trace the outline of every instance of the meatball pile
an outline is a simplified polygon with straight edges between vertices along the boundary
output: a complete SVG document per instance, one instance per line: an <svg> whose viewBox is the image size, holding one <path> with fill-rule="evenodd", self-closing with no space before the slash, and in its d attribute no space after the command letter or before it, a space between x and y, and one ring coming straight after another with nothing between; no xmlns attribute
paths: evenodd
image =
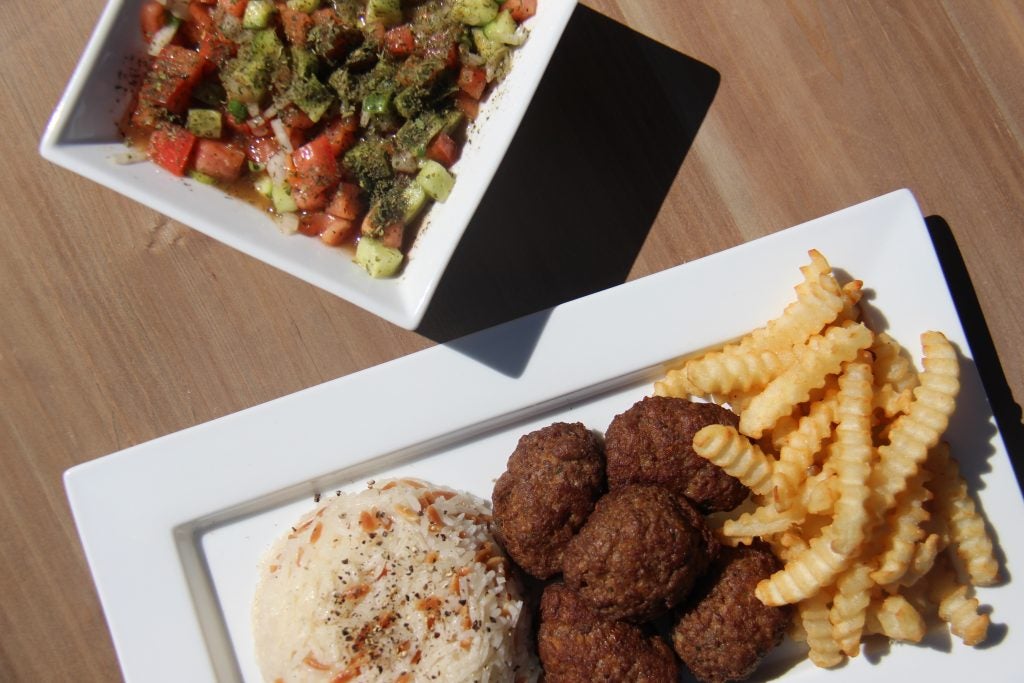
<svg viewBox="0 0 1024 683"><path fill-rule="evenodd" d="M754 585L777 569L777 561L767 548L721 548L703 514L732 509L750 493L739 481L698 456L692 449L693 435L707 424L737 425L737 416L722 407L672 398L647 397L613 419L602 442L582 424L557 423L522 436L495 486L492 499L495 535L519 567L532 577L546 581L541 600L538 648L547 683L571 683L589 681L678 682L682 662L699 680L714 683L742 680L755 669L763 656L780 641L792 615L788 609L765 607L754 597Z"/></svg>

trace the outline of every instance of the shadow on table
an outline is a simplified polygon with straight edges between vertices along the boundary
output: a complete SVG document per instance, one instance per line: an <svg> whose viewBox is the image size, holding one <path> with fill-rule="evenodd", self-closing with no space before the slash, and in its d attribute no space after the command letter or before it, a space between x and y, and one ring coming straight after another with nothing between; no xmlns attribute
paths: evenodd
<svg viewBox="0 0 1024 683"><path fill-rule="evenodd" d="M588 8L579 5L574 12L516 136L452 259L417 332L440 343L571 300L624 282L717 91L720 77L716 70L644 36ZM515 324L516 345L497 352L479 341L454 346L509 375L519 376L547 319L547 312Z"/></svg>
<svg viewBox="0 0 1024 683"><path fill-rule="evenodd" d="M973 355L973 361L1013 466L1019 487L1024 491L1024 427L1021 408L1015 401L1001 365L972 283L954 236L947 222L940 216L932 215L925 220ZM971 472L966 470L963 474L969 479Z"/></svg>

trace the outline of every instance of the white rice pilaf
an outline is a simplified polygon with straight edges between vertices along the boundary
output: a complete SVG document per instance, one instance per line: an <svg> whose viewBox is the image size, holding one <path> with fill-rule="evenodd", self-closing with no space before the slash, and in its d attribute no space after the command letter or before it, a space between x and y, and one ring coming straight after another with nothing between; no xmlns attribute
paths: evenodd
<svg viewBox="0 0 1024 683"><path fill-rule="evenodd" d="M489 531L490 513L488 503L470 495L417 480L402 479L371 483L367 491L328 498L274 544L262 565L253 610L256 653L265 681L276 683L385 681L389 682L450 681L489 683L536 680L538 669L529 641L529 626L520 584L509 572L511 564Z"/></svg>

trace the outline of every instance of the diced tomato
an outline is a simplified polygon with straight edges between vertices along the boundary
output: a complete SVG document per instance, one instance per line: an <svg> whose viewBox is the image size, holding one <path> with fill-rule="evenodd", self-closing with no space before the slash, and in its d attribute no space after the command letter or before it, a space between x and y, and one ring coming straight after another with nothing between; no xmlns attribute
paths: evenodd
<svg viewBox="0 0 1024 683"><path fill-rule="evenodd" d="M319 51L323 56L330 58L336 57L341 50L348 45L352 36L356 34L348 28L342 18L333 8L322 8L312 13L313 25L321 27L321 34L317 37L321 40L331 39L331 44L318 45Z"/></svg>
<svg viewBox="0 0 1024 683"><path fill-rule="evenodd" d="M131 117L131 123L142 128L153 128L158 124L162 117L164 110L160 107L151 102L141 99L137 99Z"/></svg>
<svg viewBox="0 0 1024 683"><path fill-rule="evenodd" d="M300 217L299 224L297 230L300 234L312 237L318 237L323 228L325 214L317 213L312 213Z"/></svg>
<svg viewBox="0 0 1024 683"><path fill-rule="evenodd" d="M335 217L325 213L316 212L305 215L300 220L298 231L303 234L311 236L319 236L323 242L332 246L341 244L351 232L353 227L352 221Z"/></svg>
<svg viewBox="0 0 1024 683"><path fill-rule="evenodd" d="M341 182L335 195L327 207L327 212L333 216L353 221L357 219L363 210L363 203L361 199L362 191L358 184L345 182Z"/></svg>
<svg viewBox="0 0 1024 683"><path fill-rule="evenodd" d="M292 188L292 195L299 209L304 210L319 210L324 208L332 191L340 179L338 165L326 136L322 135L292 152L292 159L295 169L290 175L289 182Z"/></svg>
<svg viewBox="0 0 1024 683"><path fill-rule="evenodd" d="M249 0L219 0L219 5L227 13L235 17L243 17L248 1Z"/></svg>
<svg viewBox="0 0 1024 683"><path fill-rule="evenodd" d="M204 59L196 52L176 45L168 45L161 52L153 64L140 93L140 101L164 107L174 113L182 113L187 107L192 90L202 76Z"/></svg>
<svg viewBox="0 0 1024 683"><path fill-rule="evenodd" d="M196 144L197 137L182 127L170 124L153 131L149 143L149 156L156 163L177 176L183 176L188 166L192 151Z"/></svg>
<svg viewBox="0 0 1024 683"><path fill-rule="evenodd" d="M197 37L207 30L213 27L214 23L209 11L203 4L211 4L193 0L188 4L189 19L185 24L184 29L192 25L197 33Z"/></svg>
<svg viewBox="0 0 1024 683"><path fill-rule="evenodd" d="M446 167L450 167L456 160L458 156L458 147L455 141L445 133L441 131L434 139L428 147L426 151L426 156Z"/></svg>
<svg viewBox="0 0 1024 683"><path fill-rule="evenodd" d="M321 232L320 237L321 241L328 245L335 246L340 244L351 234L353 227L353 222L349 220L330 217L331 219Z"/></svg>
<svg viewBox="0 0 1024 683"><path fill-rule="evenodd" d="M272 136L267 137L256 137L250 138L247 151L247 155L255 164L266 165L269 159L280 150L280 145L277 140Z"/></svg>
<svg viewBox="0 0 1024 683"><path fill-rule="evenodd" d="M195 170L199 171L219 180L228 181L236 180L241 174L246 155L243 151L229 144L210 139L199 139L196 147Z"/></svg>
<svg viewBox="0 0 1024 683"><path fill-rule="evenodd" d="M461 92L455 95L455 105L469 120L475 120L479 113L480 101L463 92Z"/></svg>
<svg viewBox="0 0 1024 683"><path fill-rule="evenodd" d="M375 226L376 218L376 212L377 206L370 209L364 217L360 229L361 235L373 235L377 232L377 238L386 246L394 248L400 248L403 240L404 226L401 222L396 222L388 225L378 231Z"/></svg>
<svg viewBox="0 0 1024 683"><path fill-rule="evenodd" d="M291 44L299 46L305 46L307 39L309 30L314 24L313 18L308 14L291 9L284 5L279 6L282 27L283 27L286 38Z"/></svg>
<svg viewBox="0 0 1024 683"><path fill-rule="evenodd" d="M212 72L227 64L225 63L236 55L237 45L223 36L218 30L212 29L203 33L198 39L199 51L200 56L205 60L205 67L208 72Z"/></svg>
<svg viewBox="0 0 1024 683"><path fill-rule="evenodd" d="M229 112L224 112L223 119L227 124L230 129L247 136L253 135L252 128L246 119L237 119Z"/></svg>
<svg viewBox="0 0 1024 683"><path fill-rule="evenodd" d="M423 38L423 53L425 57L432 59L440 59L445 63L445 67L450 69L454 68L458 65L459 59L458 43L452 40L451 36L445 33L436 33L434 34L429 34Z"/></svg>
<svg viewBox="0 0 1024 683"><path fill-rule="evenodd" d="M306 143L306 138L305 131L300 128L285 126L291 145L293 149L298 149Z"/></svg>
<svg viewBox="0 0 1024 683"><path fill-rule="evenodd" d="M479 100L482 96L487 83L486 78L486 72L483 68L466 65L463 65L458 76L458 85L461 90L469 95L474 99Z"/></svg>
<svg viewBox="0 0 1024 683"><path fill-rule="evenodd" d="M402 24L389 29L385 34L385 49L394 56L404 57L412 54L416 46L414 34L409 24Z"/></svg>
<svg viewBox="0 0 1024 683"><path fill-rule="evenodd" d="M517 22L522 22L536 14L537 0L506 0L502 8L509 11L513 19Z"/></svg>
<svg viewBox="0 0 1024 683"><path fill-rule="evenodd" d="M326 128L323 134L327 139L332 149L333 154L337 157L347 151L355 144L357 137L357 122L354 117L349 117L334 121Z"/></svg>
<svg viewBox="0 0 1024 683"><path fill-rule="evenodd" d="M150 42L155 34L165 25L166 19L166 11L163 5L154 1L145 2L140 11L140 18L142 34L146 42Z"/></svg>
<svg viewBox="0 0 1024 683"><path fill-rule="evenodd" d="M290 128L296 128L301 130L305 130L313 127L315 123L307 114L297 107L293 105L287 105L278 112L278 116L285 125Z"/></svg>
<svg viewBox="0 0 1024 683"><path fill-rule="evenodd" d="M391 248L400 249L402 244L404 229L403 223L394 223L385 227L382 232L380 240L383 245Z"/></svg>

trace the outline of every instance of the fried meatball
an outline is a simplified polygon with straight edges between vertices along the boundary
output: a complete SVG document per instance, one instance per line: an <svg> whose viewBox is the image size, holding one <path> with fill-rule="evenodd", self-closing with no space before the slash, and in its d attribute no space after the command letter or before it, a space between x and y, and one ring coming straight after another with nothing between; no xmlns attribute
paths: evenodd
<svg viewBox="0 0 1024 683"><path fill-rule="evenodd" d="M712 424L738 425L738 416L716 404L691 402L684 399L664 397L647 397L613 419L605 435L608 484L611 489L634 483L658 484L678 495L685 496L704 513L731 510L747 497L749 490L738 480L696 454L692 447L693 436L703 427Z"/></svg>
<svg viewBox="0 0 1024 683"><path fill-rule="evenodd" d="M765 606L755 596L755 585L782 567L769 549L761 544L748 547L724 548L681 611L672 633L673 648L696 678L705 683L721 683L745 679L754 671L766 653L780 643L792 617L792 606L774 607Z"/></svg>
<svg viewBox="0 0 1024 683"><path fill-rule="evenodd" d="M595 614L579 596L563 584L550 584L544 591L541 602L541 621L538 633L538 648L546 683L590 683L594 681L653 683L677 683L679 675L679 664L670 647L659 636L646 633L641 627L623 622L603 620Z"/></svg>
<svg viewBox="0 0 1024 683"><path fill-rule="evenodd" d="M530 575L543 579L561 572L565 546L589 516L597 500L605 490L604 456L597 438L581 423L556 423L521 437L507 464L507 469L497 481L492 494L494 532L513 560Z"/></svg>
<svg viewBox="0 0 1024 683"><path fill-rule="evenodd" d="M566 548L563 568L565 583L579 594L597 614L606 619L622 619L637 622L648 620L666 612L684 599L718 550L718 544L699 512L685 498L679 498L660 486L646 485L631 485L610 492L600 499L590 517Z"/></svg>

